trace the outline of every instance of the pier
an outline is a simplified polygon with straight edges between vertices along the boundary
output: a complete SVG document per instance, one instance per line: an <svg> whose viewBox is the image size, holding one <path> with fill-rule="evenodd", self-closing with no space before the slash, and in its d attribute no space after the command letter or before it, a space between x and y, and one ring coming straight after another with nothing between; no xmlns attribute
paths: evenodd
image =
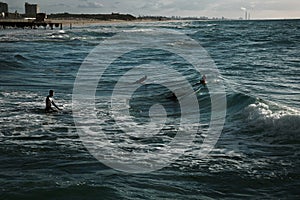
<svg viewBox="0 0 300 200"><path fill-rule="evenodd" d="M0 20L0 28L6 29L7 27L16 28L21 28L26 29L24 28L36 29L40 27L42 27L45 29L47 29L48 26L51 30L55 28L60 28L62 31L62 23L47 21L26 20L15 20L9 19L11 20Z"/></svg>

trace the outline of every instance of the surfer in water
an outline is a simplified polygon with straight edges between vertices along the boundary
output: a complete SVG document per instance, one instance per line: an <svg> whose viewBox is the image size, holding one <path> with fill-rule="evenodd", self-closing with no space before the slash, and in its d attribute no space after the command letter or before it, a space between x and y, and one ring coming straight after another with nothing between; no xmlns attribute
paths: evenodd
<svg viewBox="0 0 300 200"><path fill-rule="evenodd" d="M55 111L52 107L52 105L58 109L59 110L63 110L61 109L55 104L53 99L54 93L54 92L55 91L51 90L50 89L49 94L46 99L46 105L45 112L47 113L51 112L55 112L56 110Z"/></svg>
<svg viewBox="0 0 300 200"><path fill-rule="evenodd" d="M206 81L206 77L207 76L203 75L200 80L200 81L193 85L193 87L195 87L199 89L199 85L201 87L202 86L206 86L207 82Z"/></svg>
<svg viewBox="0 0 300 200"><path fill-rule="evenodd" d="M193 95L194 94L195 94L197 91L198 93L201 88L201 84L202 86L206 86L206 77L207 76L203 75L199 82L198 82L194 85L193 86L193 87L197 87L198 89L194 91ZM167 97L168 99L177 100L177 98L175 94L175 93L172 92L172 95L169 97ZM191 95L189 94L187 95L182 95L185 96Z"/></svg>
<svg viewBox="0 0 300 200"><path fill-rule="evenodd" d="M200 84L205 85L206 85L206 77L207 76L203 75L200 81Z"/></svg>

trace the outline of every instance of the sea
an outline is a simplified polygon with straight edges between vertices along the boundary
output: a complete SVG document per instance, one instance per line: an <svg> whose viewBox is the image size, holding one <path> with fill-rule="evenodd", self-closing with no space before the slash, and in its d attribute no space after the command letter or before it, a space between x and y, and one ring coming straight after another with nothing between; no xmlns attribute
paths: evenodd
<svg viewBox="0 0 300 200"><path fill-rule="evenodd" d="M134 22L95 24L51 29L19 29L9 28L0 30L0 199L193 199L300 199L300 20L249 20L245 21L176 21ZM54 90L54 101L63 111L45 113L45 101L50 89ZM207 78L206 86L197 84L204 74ZM185 101L188 97L193 102Z"/></svg>

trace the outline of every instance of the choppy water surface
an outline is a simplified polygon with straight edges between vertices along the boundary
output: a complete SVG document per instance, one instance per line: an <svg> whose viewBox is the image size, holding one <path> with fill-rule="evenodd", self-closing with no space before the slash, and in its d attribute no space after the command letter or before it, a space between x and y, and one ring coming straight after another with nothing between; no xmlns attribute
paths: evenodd
<svg viewBox="0 0 300 200"><path fill-rule="evenodd" d="M1 51L0 56L0 143L0 182L0 199L40 198L68 199L195 199L218 198L299 198L300 174L299 152L300 148L300 60L299 56L300 40L300 20L286 20L282 21L175 22L166 22L127 24L117 24L60 30L0 30ZM83 144L76 130L72 113L72 94L74 82L81 64L88 55L98 44L120 33L144 32L148 34L159 32L169 33L174 30L187 35L200 43L206 50L214 61L220 72L220 79L226 87L227 111L225 126L214 150L205 159L198 156L202 137L209 125L211 103L208 90L203 88L197 94L201 112L201 126L203 131L197 134L191 149L170 165L158 171L144 174L134 174L119 172L105 166L92 156ZM195 84L200 76L185 63L163 51L153 53L149 52L135 52L127 55L128 60L113 63L113 70L105 73L106 81L99 82L96 94L96 112L101 126L107 133L108 141L130 152L160 148L171 142L178 130L180 107L178 101L171 99L168 89L154 84L142 85L128 102L128 107L135 123L141 126L149 121L149 109L154 103L163 105L168 115L164 131L157 135L141 138L133 132L125 134L116 127L112 119L108 98L118 77L124 73L124 69L138 64L129 59L143 57L142 61L160 62L168 57L164 64L173 66L184 75L191 84ZM62 113L44 114L44 102L49 89L54 89L56 102L64 109ZM170 79L171 84L180 87L180 83L174 78ZM110 51L118 50L117 42ZM110 156L115 156L112 150ZM137 42L143 38L136 38ZM126 123L128 119L121 119Z"/></svg>

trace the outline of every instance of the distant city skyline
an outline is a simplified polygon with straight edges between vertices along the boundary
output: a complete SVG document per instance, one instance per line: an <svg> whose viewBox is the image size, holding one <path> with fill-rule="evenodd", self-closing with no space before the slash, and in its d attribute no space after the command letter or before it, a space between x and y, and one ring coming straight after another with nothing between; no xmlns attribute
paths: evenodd
<svg viewBox="0 0 300 200"><path fill-rule="evenodd" d="M25 2L40 5L40 11L48 14L55 13L69 12L70 13L84 13L88 14L93 13L110 13L115 12L132 14L136 16L142 15L163 16L180 16L185 17L190 16L197 17L195 16L219 17L232 18L230 19L244 18L246 10L253 20L254 19L281 18L281 19L300 18L300 0L267 0L263 1L257 0L191 0L188 1L184 0L70 0L66 1L56 0L0 0L0 1L8 4L9 8L9 12L15 12L16 9L19 13L25 13L24 6Z"/></svg>

